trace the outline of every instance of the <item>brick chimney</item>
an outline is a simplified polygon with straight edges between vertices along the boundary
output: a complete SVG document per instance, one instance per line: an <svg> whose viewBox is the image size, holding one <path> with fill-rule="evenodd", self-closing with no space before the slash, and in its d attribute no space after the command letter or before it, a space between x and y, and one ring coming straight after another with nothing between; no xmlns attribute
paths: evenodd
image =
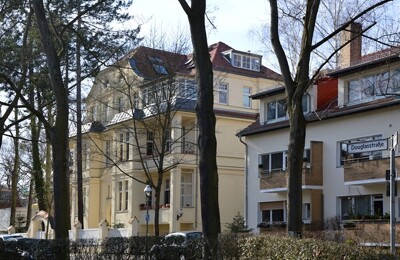
<svg viewBox="0 0 400 260"><path fill-rule="evenodd" d="M351 39L354 39L349 43L345 47L341 49L339 60L339 64L341 68L348 67L352 65L357 64L361 59L362 37L361 35L357 37L357 35L361 34L362 30L362 24L353 22L355 23L352 23L342 31L340 37L341 41L341 45L342 45Z"/></svg>

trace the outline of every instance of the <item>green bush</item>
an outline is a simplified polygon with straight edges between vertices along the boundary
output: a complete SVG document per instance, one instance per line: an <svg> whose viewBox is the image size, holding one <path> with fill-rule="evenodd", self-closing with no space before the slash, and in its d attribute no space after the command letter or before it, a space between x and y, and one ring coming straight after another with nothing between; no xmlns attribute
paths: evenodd
<svg viewBox="0 0 400 260"><path fill-rule="evenodd" d="M389 254L388 250L368 247L363 247L353 244L331 242L312 239L298 239L286 237L268 236L259 236L257 237L251 237L244 239L241 250L242 254L241 259L245 260L248 259L254 260L259 259L291 259L295 260L300 259L322 259L326 260L347 259L351 260L366 259L396 259Z"/></svg>
<svg viewBox="0 0 400 260"><path fill-rule="evenodd" d="M230 233L246 233L252 231L252 229L249 229L246 224L244 218L240 213L241 212L237 212L237 213L234 217L231 223L226 224L226 227Z"/></svg>

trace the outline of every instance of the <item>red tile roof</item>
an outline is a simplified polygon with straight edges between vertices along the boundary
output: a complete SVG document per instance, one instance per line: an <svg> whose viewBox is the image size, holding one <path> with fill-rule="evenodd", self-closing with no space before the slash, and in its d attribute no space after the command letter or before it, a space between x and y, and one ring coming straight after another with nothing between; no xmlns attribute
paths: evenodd
<svg viewBox="0 0 400 260"><path fill-rule="evenodd" d="M224 57L223 53L230 50L237 51L223 42L218 42L209 46L210 59L213 64L214 70L244 75L244 76L255 77L265 78L273 80L282 81L282 76L278 73L262 65L259 72L235 67L231 64L229 60Z"/></svg>
<svg viewBox="0 0 400 260"><path fill-rule="evenodd" d="M151 61L149 59L151 56L160 58L163 62L169 74L174 73L191 75L195 75L196 70L193 65L192 54L186 55L140 46L125 56L122 60L128 60L135 59L136 63L137 71L143 78L150 80L163 76L156 72ZM218 42L209 46L210 59L213 65L214 70L251 77L257 77L280 81L282 80L282 76L278 73L266 67L261 65L260 71L255 71L234 67L227 58L224 57L223 53L232 50L237 52L244 53L234 49L223 42Z"/></svg>
<svg viewBox="0 0 400 260"><path fill-rule="evenodd" d="M317 122L321 120L326 120L338 117L346 116L352 114L360 113L383 108L391 106L400 106L400 100L394 97L389 97L372 101L351 106L340 107L334 106L332 108L328 108L324 110L314 111L305 115L305 118L308 123ZM239 132L237 135L240 136L244 136L272 131L284 128L288 128L289 124L288 120L285 120L274 123L265 124L261 124L258 118L255 122Z"/></svg>

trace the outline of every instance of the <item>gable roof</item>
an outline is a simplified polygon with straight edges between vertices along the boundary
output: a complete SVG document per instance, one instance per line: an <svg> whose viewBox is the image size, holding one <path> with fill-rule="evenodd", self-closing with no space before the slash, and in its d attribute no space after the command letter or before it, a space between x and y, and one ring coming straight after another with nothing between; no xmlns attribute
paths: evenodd
<svg viewBox="0 0 400 260"><path fill-rule="evenodd" d="M158 78L165 75L170 74L181 72L185 73L187 69L185 65L187 59L186 55L142 46L141 46L133 50L125 59L129 60L129 64L134 72L139 76L146 80L150 80ZM163 66L166 70L167 74L163 74L159 66Z"/></svg>
<svg viewBox="0 0 400 260"><path fill-rule="evenodd" d="M260 71L254 71L241 68L234 67L230 62L223 54L229 51L233 51L237 53L244 54L244 52L240 51L234 49L228 45L222 42L218 42L209 46L210 59L213 65L213 69L218 71L227 72L235 74L239 74L244 76L265 78L268 79L280 81L282 80L282 76L278 73L266 67L261 64ZM249 55L256 56L262 56L248 53Z"/></svg>
<svg viewBox="0 0 400 260"><path fill-rule="evenodd" d="M315 123L324 120L347 116L353 114L361 113L373 110L380 109L392 106L400 106L400 100L394 97L390 97L388 98L384 98L364 103L351 106L339 107L336 106L322 110L313 111L304 116L307 122L308 123ZM261 124L258 117L257 121L245 128L238 132L237 136L246 136L255 134L264 133L276 130L285 128L289 128L289 121L285 120L274 123L266 124Z"/></svg>

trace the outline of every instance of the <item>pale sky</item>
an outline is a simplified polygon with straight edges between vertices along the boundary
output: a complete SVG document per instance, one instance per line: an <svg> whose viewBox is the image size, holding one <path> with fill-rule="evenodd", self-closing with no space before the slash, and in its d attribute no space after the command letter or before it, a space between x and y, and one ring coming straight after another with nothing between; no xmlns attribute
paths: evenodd
<svg viewBox="0 0 400 260"><path fill-rule="evenodd" d="M207 0L208 10L215 10L209 15L214 18L214 25L218 28L209 33L208 40L209 45L216 42L221 41L238 50L245 51L249 51L260 54L263 48L259 42L250 31L259 29L261 24L265 23L268 19L268 1L262 0L249 0L245 1L235 0ZM167 28L169 29L179 27L184 28L189 32L188 21L186 15L177 0L133 0L132 13L138 19L152 18L142 28L142 36L145 36L152 24L161 25L164 29Z"/></svg>

